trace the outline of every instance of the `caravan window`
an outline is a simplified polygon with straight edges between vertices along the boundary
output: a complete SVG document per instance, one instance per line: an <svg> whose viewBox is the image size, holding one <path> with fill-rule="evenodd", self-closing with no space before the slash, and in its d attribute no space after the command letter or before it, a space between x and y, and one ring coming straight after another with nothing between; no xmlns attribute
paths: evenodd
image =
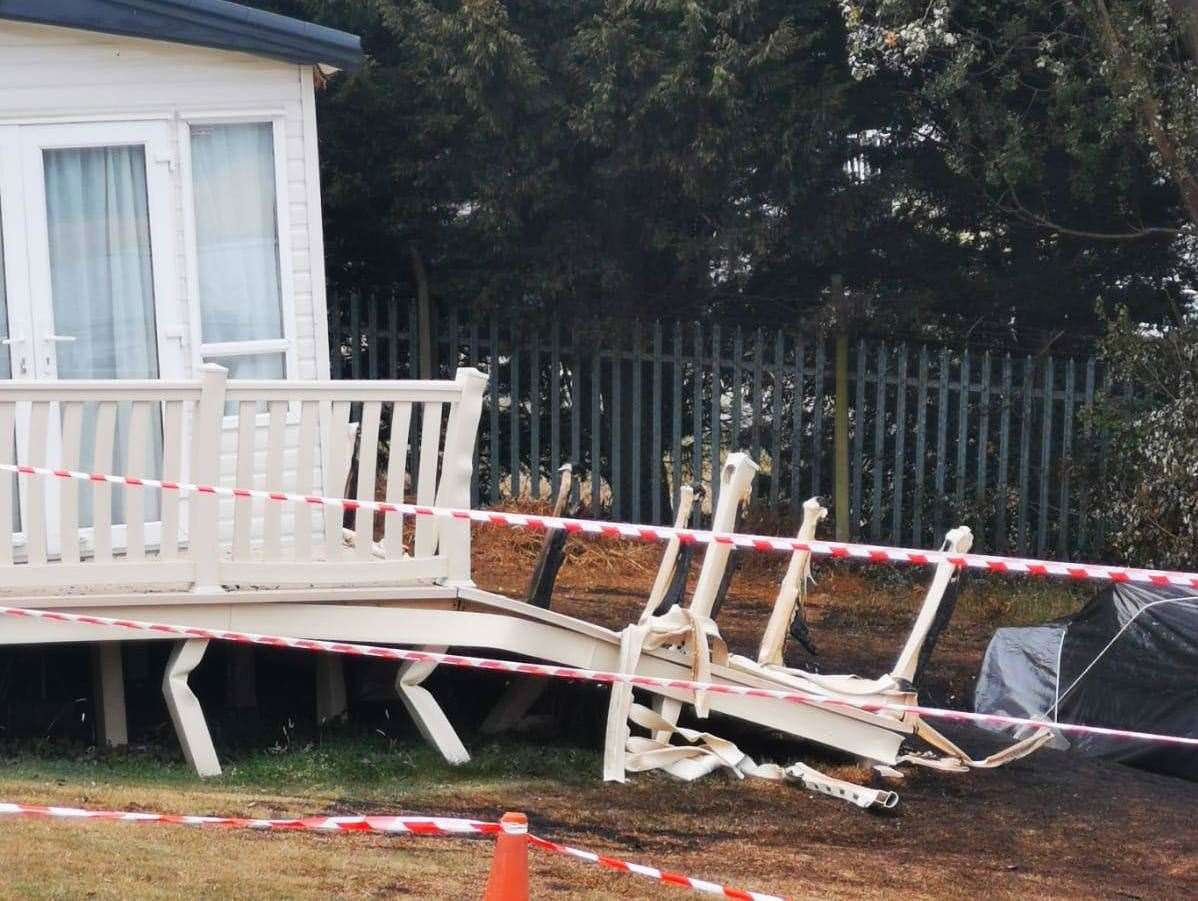
<svg viewBox="0 0 1198 901"><path fill-rule="evenodd" d="M282 378L285 374L285 353L288 347L284 330L280 273L280 250L273 125L269 122L221 124L192 124L190 141L198 297L200 310L201 352L204 358L228 367L232 378Z"/></svg>

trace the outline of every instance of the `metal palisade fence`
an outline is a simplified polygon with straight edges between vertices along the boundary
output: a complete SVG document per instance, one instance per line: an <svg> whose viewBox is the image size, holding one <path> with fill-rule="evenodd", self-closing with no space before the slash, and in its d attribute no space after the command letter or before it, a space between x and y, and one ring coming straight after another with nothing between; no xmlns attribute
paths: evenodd
<svg viewBox="0 0 1198 901"><path fill-rule="evenodd" d="M1101 549L1104 523L1094 512L1094 487L1104 478L1103 438L1086 414L1098 392L1107 388L1095 358L1013 356L989 351L706 322L536 321L520 316L441 310L432 329L430 373L451 378L457 366L477 366L491 375L476 454L474 502L488 505L515 497L545 499L557 492L560 465L575 465L574 499L617 519L666 523L679 485L690 482L707 489L695 523L717 500L719 463L732 450L747 450L761 467L752 504L795 520L804 499L818 495L833 513L828 536L919 546L936 545L947 529L961 522L973 528L977 549L1065 558ZM405 299L356 295L330 304L334 378L411 378L421 373L415 308ZM845 411L837 424L838 398Z"/></svg>

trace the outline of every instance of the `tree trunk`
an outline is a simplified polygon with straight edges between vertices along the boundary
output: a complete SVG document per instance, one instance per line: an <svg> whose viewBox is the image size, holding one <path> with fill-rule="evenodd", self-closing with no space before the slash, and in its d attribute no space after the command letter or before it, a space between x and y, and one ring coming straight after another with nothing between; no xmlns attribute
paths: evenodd
<svg viewBox="0 0 1198 901"><path fill-rule="evenodd" d="M1141 123L1159 154L1167 171L1177 186L1183 205L1191 221L1198 225L1198 173L1191 168L1176 140L1163 124L1159 99L1151 93L1144 93L1136 103L1136 111ZM1117 74L1126 86L1149 82L1149 77L1142 72L1140 62L1123 43L1110 13L1106 0L1095 0L1098 37ZM1198 61L1198 0L1170 0L1170 5L1185 30L1187 50Z"/></svg>
<svg viewBox="0 0 1198 901"><path fill-rule="evenodd" d="M428 279L427 273L421 256L416 246L412 244L409 249L417 296L417 321L418 337L417 341L418 379L432 379L437 369L434 357L433 329Z"/></svg>

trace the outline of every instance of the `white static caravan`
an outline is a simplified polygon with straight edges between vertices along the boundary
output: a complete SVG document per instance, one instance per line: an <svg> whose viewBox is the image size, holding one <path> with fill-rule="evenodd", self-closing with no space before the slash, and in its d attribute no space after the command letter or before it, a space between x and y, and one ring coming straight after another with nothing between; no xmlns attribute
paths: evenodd
<svg viewBox="0 0 1198 901"><path fill-rule="evenodd" d="M235 379L321 380L330 378L315 103L316 84L335 70L354 68L361 62L360 41L352 35L217 0L5 0L0 9L0 377L26 383L62 379L180 380L197 378L204 363L218 363ZM18 457L26 457L30 422L17 414ZM231 477L235 463L226 434L220 474ZM129 427L123 412L116 427Z"/></svg>
<svg viewBox="0 0 1198 901"><path fill-rule="evenodd" d="M217 0L8 0L0 5L0 220L4 253L0 300L5 305L2 368L17 380L124 378L159 379L193 378L206 360L222 364L233 378L328 379L328 344L314 91L322 73L359 64L358 37Z"/></svg>

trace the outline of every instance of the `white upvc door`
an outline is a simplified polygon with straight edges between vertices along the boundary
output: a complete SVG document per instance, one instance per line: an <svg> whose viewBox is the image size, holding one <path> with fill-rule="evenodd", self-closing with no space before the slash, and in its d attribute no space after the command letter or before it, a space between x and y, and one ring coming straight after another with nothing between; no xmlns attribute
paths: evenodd
<svg viewBox="0 0 1198 901"><path fill-rule="evenodd" d="M30 279L30 297L34 321L33 349L37 378L155 378L182 373L182 355L178 340L164 338L160 309L173 310L178 293L175 207L171 174L175 165L171 129L167 122L110 122L20 127Z"/></svg>
<svg viewBox="0 0 1198 901"><path fill-rule="evenodd" d="M27 263L25 255L23 185L21 178L19 144L14 140L16 128L0 128L0 379L31 380L35 376L29 340L32 333L31 308L22 298L27 298ZM6 430L15 426L15 439L7 433L0 437L5 444L0 450L0 460L7 462L23 459L28 437L28 418L18 409L15 423L5 422ZM12 490L12 510L0 515L11 515L14 535L19 544L23 542L20 498L26 487L26 480L5 474L0 477L9 480Z"/></svg>
<svg viewBox="0 0 1198 901"><path fill-rule="evenodd" d="M13 126L0 135L0 158L19 173L19 189L9 175L0 179L0 203L11 198L13 226L7 234L6 258L23 270L23 290L18 293L11 279L7 296L10 333L23 341L14 354L14 372L33 379L150 379L181 376L185 366L178 334L177 219L171 173L175 167L171 127L167 122L105 122L55 125ZM18 455L62 459L60 416L55 412L44 435L30 435L28 422L18 426ZM94 425L84 421L81 469L121 467L128 411L116 417L116 459L106 466L94 458ZM57 492L64 486L52 484L46 506L48 549L55 554L59 540ZM90 523L91 490L80 491L80 525ZM147 519L156 520L157 498L146 497ZM124 543L123 527L116 525L112 538L117 548ZM161 442L161 426L156 415L151 442ZM114 525L124 521L118 491ZM156 542L157 530L150 522L145 538ZM86 528L81 536L86 547L90 537ZM151 447L146 459L156 459Z"/></svg>

